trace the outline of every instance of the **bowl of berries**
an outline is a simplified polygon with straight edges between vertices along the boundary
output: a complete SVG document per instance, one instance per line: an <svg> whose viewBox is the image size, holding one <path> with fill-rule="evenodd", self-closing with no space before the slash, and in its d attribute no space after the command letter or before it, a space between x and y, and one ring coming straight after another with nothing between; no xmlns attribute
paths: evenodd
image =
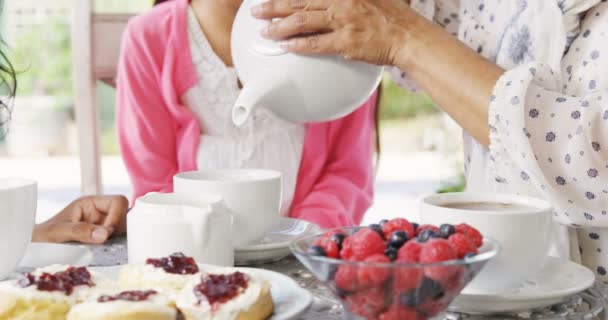
<svg viewBox="0 0 608 320"><path fill-rule="evenodd" d="M466 224L453 225L445 224L438 227L431 225L420 225L401 218L398 218L365 227L343 228L327 230L318 234L297 239L291 245L291 249L297 258L341 300L348 319L409 320L419 320L432 318L441 314L468 283L477 275L487 262L499 253L500 247L497 242L489 238L485 238L475 229Z"/></svg>

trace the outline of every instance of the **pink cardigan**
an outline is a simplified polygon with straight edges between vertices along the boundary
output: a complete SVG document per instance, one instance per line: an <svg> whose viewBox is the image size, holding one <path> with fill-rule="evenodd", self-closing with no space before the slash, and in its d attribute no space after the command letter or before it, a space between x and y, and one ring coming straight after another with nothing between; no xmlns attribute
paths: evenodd
<svg viewBox="0 0 608 320"><path fill-rule="evenodd" d="M196 157L201 133L198 121L192 112L182 104L180 97L199 81L191 57L187 29L187 12L188 0L175 0L159 5L147 13L132 19L125 31L118 71L117 88L117 126L122 155L134 187L134 199L152 191L172 192L172 177L177 173L197 169ZM372 138L374 127L374 116L377 94L374 94L368 102L354 113L342 119L324 123L308 124L294 199L289 216L314 222L323 227L332 227L358 225L371 203L373 195Z"/></svg>

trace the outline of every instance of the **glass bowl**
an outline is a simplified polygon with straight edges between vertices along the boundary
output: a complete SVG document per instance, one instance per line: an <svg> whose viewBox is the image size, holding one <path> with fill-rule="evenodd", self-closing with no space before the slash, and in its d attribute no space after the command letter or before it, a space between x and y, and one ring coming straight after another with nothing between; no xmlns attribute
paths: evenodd
<svg viewBox="0 0 608 320"><path fill-rule="evenodd" d="M487 262L499 253L500 247L496 241L489 238L484 238L478 254L461 260L452 260L429 264L410 264L393 262L387 263L373 263L341 260L309 254L308 249L315 240L326 234L327 230L317 234L296 239L291 243L291 250L300 262L339 298L343 306L347 319L410 320L420 320L432 318L444 312L452 301L471 280L477 275ZM342 228L331 230L347 235L353 234L361 228Z"/></svg>

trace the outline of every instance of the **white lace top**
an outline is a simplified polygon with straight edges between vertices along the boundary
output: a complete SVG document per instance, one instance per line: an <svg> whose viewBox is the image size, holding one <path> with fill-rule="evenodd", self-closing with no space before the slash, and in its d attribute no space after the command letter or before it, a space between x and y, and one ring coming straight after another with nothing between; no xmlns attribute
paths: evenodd
<svg viewBox="0 0 608 320"><path fill-rule="evenodd" d="M278 118L264 107L256 109L249 121L240 128L233 125L231 117L232 108L240 91L235 68L227 67L215 53L208 42L193 11L189 9L188 31L192 58L198 74L198 84L186 92L182 98L185 105L193 110L200 123L202 134L198 151L197 162L199 170L210 169L260 168L277 170L283 173L283 192L282 213L284 214L289 210L294 194L304 141L305 129L303 125L289 123Z"/></svg>

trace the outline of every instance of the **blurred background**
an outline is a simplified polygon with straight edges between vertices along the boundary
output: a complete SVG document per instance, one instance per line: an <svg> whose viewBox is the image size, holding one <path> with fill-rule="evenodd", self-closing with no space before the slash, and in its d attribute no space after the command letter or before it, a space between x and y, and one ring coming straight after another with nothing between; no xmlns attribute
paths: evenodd
<svg viewBox="0 0 608 320"><path fill-rule="evenodd" d="M37 220L44 220L78 196L81 190L78 136L75 121L74 97L72 75L79 70L72 70L71 15L72 0L43 1L25 0L5 0L5 11L2 17L2 33L9 48L9 56L18 71L18 87L9 134L0 139L0 175L29 178L39 181L39 207ZM365 223L399 215L415 217L417 213L417 200L421 195L434 192L457 191L463 188L461 131L448 116L439 111L426 95L403 90L393 83L387 73L382 82L383 92L380 110L381 155L378 166L375 204L366 217ZM131 194L128 177L119 155L115 127L114 89L100 81L97 85L100 122L103 184L105 193ZM97 0L95 6L95 12L120 13L140 13L150 8L152 0Z"/></svg>

